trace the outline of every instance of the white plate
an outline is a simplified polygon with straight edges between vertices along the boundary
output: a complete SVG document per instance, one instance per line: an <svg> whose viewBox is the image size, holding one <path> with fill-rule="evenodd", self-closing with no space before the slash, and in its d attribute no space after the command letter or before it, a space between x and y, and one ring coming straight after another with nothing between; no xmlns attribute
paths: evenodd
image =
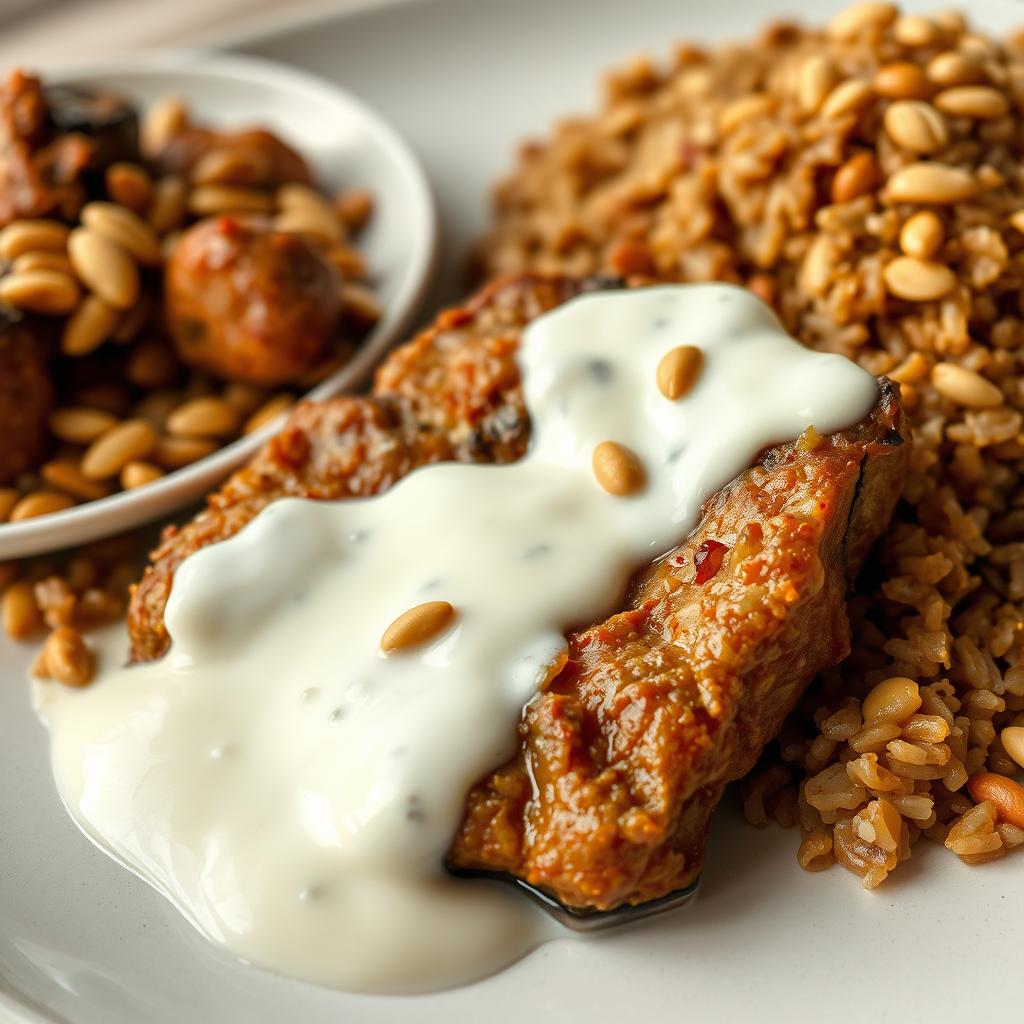
<svg viewBox="0 0 1024 1024"><path fill-rule="evenodd" d="M238 128L259 123L278 132L309 158L319 179L330 189L349 185L370 188L377 199L374 217L359 242L385 313L351 360L309 393L319 398L364 385L380 358L410 324L430 277L436 248L436 219L427 181L417 161L401 138L363 102L331 83L264 60L195 51L149 52L95 63L64 63L47 74L47 80L108 88L138 102L142 108L164 95L182 96L202 120L215 125ZM87 542L168 515L201 496L255 451L274 428L270 426L146 487L117 494L52 515L0 526L0 560Z"/></svg>
<svg viewBox="0 0 1024 1024"><path fill-rule="evenodd" d="M4 652L0 707L0 988L7 985L11 1006L45 1008L46 1018L88 1024L208 1022L258 1024L363 1022L560 1024L632 1021L735 1022L932 1022L1020 1019L1024 996L1020 926L1024 911L1024 860L1018 855L975 870L927 844L881 889L869 895L842 868L808 876L795 863L795 835L774 829L758 832L743 825L729 800L716 817L702 892L693 906L629 932L547 946L502 974L462 990L409 999L357 997L305 987L241 966L214 954L155 893L94 850L65 817L52 791L42 730L33 720L20 676L29 656ZM252 52L305 65L365 96L413 142L430 173L441 205L445 241L443 298L452 297L463 248L484 220L486 188L523 134L540 131L557 114L590 105L598 70L637 49L665 53L674 38L746 36L783 6L822 19L835 3L734 0L631 0L630 4L541 0L435 0L331 19L247 42ZM991 29L1024 22L1024 10L1016 3L976 0L972 13ZM28 1011L12 1009L16 1020L34 1020Z"/></svg>

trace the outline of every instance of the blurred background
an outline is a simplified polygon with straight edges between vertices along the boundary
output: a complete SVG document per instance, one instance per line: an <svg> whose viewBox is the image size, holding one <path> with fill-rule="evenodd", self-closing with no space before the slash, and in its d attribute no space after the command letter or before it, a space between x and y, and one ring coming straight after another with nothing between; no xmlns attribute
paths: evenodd
<svg viewBox="0 0 1024 1024"><path fill-rule="evenodd" d="M310 10L343 8L366 4L368 0L0 0L0 71L13 65L32 66L59 59L82 58L139 47L200 45L232 31L279 18L300 17Z"/></svg>

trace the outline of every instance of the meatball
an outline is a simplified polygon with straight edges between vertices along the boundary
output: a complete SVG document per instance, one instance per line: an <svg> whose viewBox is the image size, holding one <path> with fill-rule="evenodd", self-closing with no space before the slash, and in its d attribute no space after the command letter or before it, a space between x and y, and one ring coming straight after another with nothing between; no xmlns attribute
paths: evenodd
<svg viewBox="0 0 1024 1024"><path fill-rule="evenodd" d="M216 376L267 386L288 383L310 371L324 355L341 312L340 283L337 273L314 244L299 235L277 231L264 221L223 217L201 222L183 233L166 266L165 299L168 329L181 360Z"/></svg>
<svg viewBox="0 0 1024 1024"><path fill-rule="evenodd" d="M51 410L53 398L45 354L35 338L24 328L0 321L0 449L0 485L10 484L22 473L37 466L44 456L47 442L47 421Z"/></svg>

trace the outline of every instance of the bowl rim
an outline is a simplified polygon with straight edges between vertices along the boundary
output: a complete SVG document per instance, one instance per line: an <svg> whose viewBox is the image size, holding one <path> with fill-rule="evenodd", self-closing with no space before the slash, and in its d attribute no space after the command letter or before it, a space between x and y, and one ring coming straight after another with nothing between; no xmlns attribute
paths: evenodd
<svg viewBox="0 0 1024 1024"><path fill-rule="evenodd" d="M383 356L412 324L433 276L438 250L438 213L429 180L416 154L395 128L365 102L343 88L306 71L266 59L195 48L142 50L96 58L73 58L45 63L41 70L47 81L59 84L100 83L107 77L148 76L175 72L270 85L299 96L317 96L358 117L364 130L395 165L410 203L403 213L407 255L390 303L350 360L319 384L299 396L299 400L320 400L364 385ZM122 491L54 513L18 522L0 524L0 559L20 558L56 551L134 529L188 505L249 458L281 426L284 414L260 429L139 489Z"/></svg>

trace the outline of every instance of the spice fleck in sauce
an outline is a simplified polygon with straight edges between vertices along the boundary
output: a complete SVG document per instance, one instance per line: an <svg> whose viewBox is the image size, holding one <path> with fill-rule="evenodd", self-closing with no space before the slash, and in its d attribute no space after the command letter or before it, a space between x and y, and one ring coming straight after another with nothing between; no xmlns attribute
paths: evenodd
<svg viewBox="0 0 1024 1024"><path fill-rule="evenodd" d="M850 426L866 415L876 399L876 381L849 361L801 349L756 298L729 285L663 287L582 296L534 322L526 332L520 358L534 439L528 456L511 466L440 464L418 470L377 498L330 503L285 499L272 504L236 537L197 552L178 571L165 615L173 646L162 662L112 672L82 692L42 685L38 702L52 730L54 772L64 801L87 835L166 894L207 937L256 964L327 985L360 990L425 990L471 980L510 962L553 933L523 898L492 884L450 879L441 868L471 785L514 753L521 710L565 647L564 628L604 617L620 604L631 573L676 545L696 525L702 501L745 469L764 447L798 437L811 423L822 433ZM682 344L700 349L699 370L683 397L665 397L663 357ZM629 455L628 485L607 490L595 476L594 449L609 440ZM380 645L395 630L415 642ZM712 571L716 552L709 550L697 573ZM401 624L408 612L432 619Z"/></svg>

